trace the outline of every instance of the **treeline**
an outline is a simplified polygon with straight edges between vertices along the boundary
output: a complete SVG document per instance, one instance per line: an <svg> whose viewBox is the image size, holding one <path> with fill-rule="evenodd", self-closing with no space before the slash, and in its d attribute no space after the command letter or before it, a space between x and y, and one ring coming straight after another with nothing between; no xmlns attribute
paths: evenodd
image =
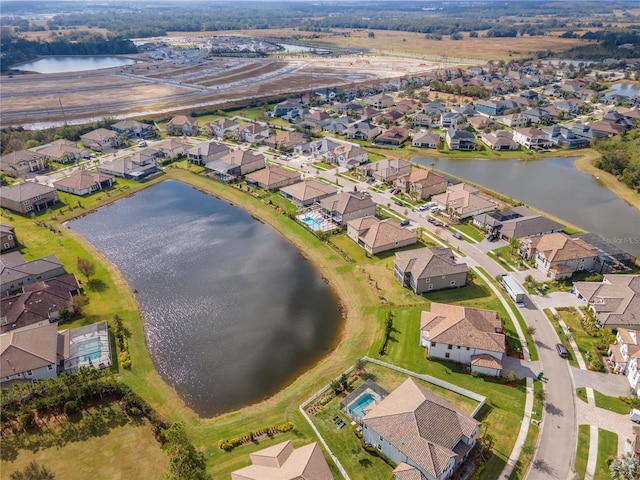
<svg viewBox="0 0 640 480"><path fill-rule="evenodd" d="M619 181L640 193L640 128L637 128L624 135L619 135L603 141L596 142L595 147L603 156L593 164L598 168L616 176Z"/></svg>
<svg viewBox="0 0 640 480"><path fill-rule="evenodd" d="M4 35L0 38L0 46L3 56L0 66L0 71L8 71L12 65L42 56L57 55L101 55L130 54L137 53L137 47L128 39L116 36L106 36L84 32L74 32L73 37L67 35L58 36L47 42L26 40L22 38L11 38Z"/></svg>

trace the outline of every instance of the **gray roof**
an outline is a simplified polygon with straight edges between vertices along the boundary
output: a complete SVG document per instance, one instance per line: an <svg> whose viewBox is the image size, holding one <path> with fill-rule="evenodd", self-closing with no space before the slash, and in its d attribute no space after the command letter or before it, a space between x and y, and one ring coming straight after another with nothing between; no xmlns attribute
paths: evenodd
<svg viewBox="0 0 640 480"><path fill-rule="evenodd" d="M445 275L450 275L469 271L468 267L465 263L457 264L455 258L451 249L446 247L440 247L436 248L424 248L399 252L395 256L395 266L404 272L410 271L415 279L427 278Z"/></svg>
<svg viewBox="0 0 640 480"><path fill-rule="evenodd" d="M539 215L522 217L502 222L502 226L500 230L501 234L509 238L523 238L529 236L533 236L548 232L555 230L562 229L563 225L546 217Z"/></svg>
<svg viewBox="0 0 640 480"><path fill-rule="evenodd" d="M0 188L0 196L16 202L22 202L26 200L29 200L37 196L41 196L55 192L54 188L34 182L25 182L27 181L9 186Z"/></svg>
<svg viewBox="0 0 640 480"><path fill-rule="evenodd" d="M640 327L640 275L622 274L624 275L605 275L602 283L590 282L575 282L574 287L587 301L595 311L602 326L616 327L614 326Z"/></svg>
<svg viewBox="0 0 640 480"><path fill-rule="evenodd" d="M321 200L322 207L332 212L337 212L344 215L350 213L359 211L371 207L375 207L375 204L370 196L365 196L360 193L348 192L342 192L328 197Z"/></svg>
<svg viewBox="0 0 640 480"><path fill-rule="evenodd" d="M62 267L62 263L55 255L51 255L30 261L26 261L19 252L12 252L1 255L0 259L0 281L4 284L9 284L26 276L42 274Z"/></svg>

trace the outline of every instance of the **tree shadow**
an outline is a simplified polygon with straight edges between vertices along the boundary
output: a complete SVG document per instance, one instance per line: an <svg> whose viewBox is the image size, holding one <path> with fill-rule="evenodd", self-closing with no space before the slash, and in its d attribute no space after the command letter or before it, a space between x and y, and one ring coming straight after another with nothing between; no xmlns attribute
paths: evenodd
<svg viewBox="0 0 640 480"><path fill-rule="evenodd" d="M364 468L368 468L372 466L373 464L373 463L370 459L366 458L364 458L359 460L359 465Z"/></svg>
<svg viewBox="0 0 640 480"><path fill-rule="evenodd" d="M551 415L558 416L564 416L564 412L560 409L554 405L550 403L546 403L545 406L545 411Z"/></svg>
<svg viewBox="0 0 640 480"><path fill-rule="evenodd" d="M102 280L93 278L94 279L90 279L87 283L87 287L91 290L98 293L102 292L106 289L106 285Z"/></svg>
<svg viewBox="0 0 640 480"><path fill-rule="evenodd" d="M555 476L554 475L555 470L548 464L543 460L535 460L532 464L534 469L535 469L543 473L549 477Z"/></svg>

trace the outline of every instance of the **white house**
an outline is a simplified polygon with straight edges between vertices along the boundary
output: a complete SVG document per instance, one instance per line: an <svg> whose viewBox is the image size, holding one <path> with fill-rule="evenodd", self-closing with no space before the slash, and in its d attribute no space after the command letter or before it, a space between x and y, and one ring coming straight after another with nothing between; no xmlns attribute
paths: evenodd
<svg viewBox="0 0 640 480"><path fill-rule="evenodd" d="M542 130L534 127L527 127L523 128L516 128L513 133L513 140L523 146L530 149L534 148L550 148L553 144L548 134Z"/></svg>
<svg viewBox="0 0 640 480"><path fill-rule="evenodd" d="M367 162L368 160L368 152L360 147L350 144L342 144L327 152L327 160L331 163L336 163L341 167L348 168L352 168Z"/></svg>
<svg viewBox="0 0 640 480"><path fill-rule="evenodd" d="M497 312L433 302L430 311L423 311L421 316L420 337L420 345L427 348L429 358L436 358L449 360L465 364L474 372L495 376L499 375L502 369L502 358L506 351L505 342L505 336L502 332L502 323Z"/></svg>
<svg viewBox="0 0 640 480"><path fill-rule="evenodd" d="M608 354L610 362L612 363L615 373L626 375L630 384L630 388L640 394L640 331L623 328L617 328L616 343L609 346Z"/></svg>
<svg viewBox="0 0 640 480"><path fill-rule="evenodd" d="M449 478L475 445L480 423L460 412L446 401L415 382L412 378L407 380L371 409L362 419L362 434L365 442L373 446L398 466L394 471L397 479L400 472L408 472L412 475L401 478L422 479L421 475L428 480L444 480Z"/></svg>

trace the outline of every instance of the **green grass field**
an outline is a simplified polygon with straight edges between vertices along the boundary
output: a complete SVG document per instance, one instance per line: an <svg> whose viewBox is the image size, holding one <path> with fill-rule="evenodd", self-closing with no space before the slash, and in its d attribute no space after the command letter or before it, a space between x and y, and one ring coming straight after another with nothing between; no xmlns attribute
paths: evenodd
<svg viewBox="0 0 640 480"><path fill-rule="evenodd" d="M590 441L590 425L578 425L578 431L577 448L574 466L576 473L581 480L584 479L586 471Z"/></svg>
<svg viewBox="0 0 640 480"><path fill-rule="evenodd" d="M611 475L608 464L609 459L616 456L618 447L617 444L618 438L617 434L607 430L602 429L598 429L598 449L596 469L594 476L594 480L611 480Z"/></svg>

